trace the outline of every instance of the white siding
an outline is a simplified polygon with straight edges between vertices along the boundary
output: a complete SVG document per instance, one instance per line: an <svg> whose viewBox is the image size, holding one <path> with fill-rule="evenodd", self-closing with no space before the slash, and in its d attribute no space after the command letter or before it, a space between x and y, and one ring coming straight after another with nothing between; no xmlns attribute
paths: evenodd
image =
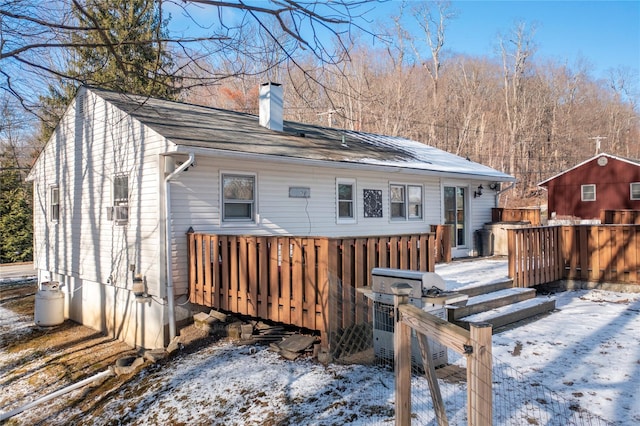
<svg viewBox="0 0 640 426"><path fill-rule="evenodd" d="M103 299L96 305L106 307L112 304L105 298L105 294L127 295L128 299L134 273L143 275L150 294L157 295L161 293L159 259L162 255L159 241L159 187L158 154L164 147L163 139L90 92L82 90L74 104L69 107L61 122L35 164L32 174L34 181L34 219L35 265L39 270L77 282L96 283L110 288L93 293L93 297ZM127 174L129 181L129 222L123 226L107 220L107 207L112 206L112 179L116 173ZM137 309L128 309L126 304L119 304L113 313L112 324L102 321L101 325L123 333L140 333L139 328L126 326ZM50 185L58 185L60 192L60 220L56 223L49 219L49 189ZM80 323L88 318L85 307L71 306L70 311ZM140 344L141 336L118 336L130 342ZM153 308L161 311L165 308L159 304ZM76 300L70 295L70 304ZM136 271L130 270L132 264Z"/></svg>
<svg viewBox="0 0 640 426"><path fill-rule="evenodd" d="M238 235L282 235L339 237L428 232L431 224L442 223L440 180L431 176L420 176L397 173L387 175L380 173L284 164L277 162L261 162L223 158L196 156L197 166L182 174L172 186L172 221L174 233L174 279L177 294L184 294L187 290L186 232L191 227L197 232L202 232ZM237 225L222 223L220 216L220 176L222 172L256 174L258 223ZM423 220L391 221L389 211L389 182L423 185ZM356 186L356 223L338 224L336 209L336 178L354 179ZM364 218L363 189L382 190L383 218ZM290 186L310 188L310 198L289 198Z"/></svg>

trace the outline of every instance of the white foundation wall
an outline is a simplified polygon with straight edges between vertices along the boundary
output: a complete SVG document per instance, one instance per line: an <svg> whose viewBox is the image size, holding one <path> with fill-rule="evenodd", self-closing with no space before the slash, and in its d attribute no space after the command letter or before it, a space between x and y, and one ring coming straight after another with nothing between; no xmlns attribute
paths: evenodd
<svg viewBox="0 0 640 426"><path fill-rule="evenodd" d="M168 333L164 320L166 316L166 308L161 302L148 298L144 303L138 302L132 292L126 289L69 276L39 270L40 281L57 281L60 285L60 289L64 294L64 317L101 332L110 337L126 342L132 346L144 348L164 348Z"/></svg>

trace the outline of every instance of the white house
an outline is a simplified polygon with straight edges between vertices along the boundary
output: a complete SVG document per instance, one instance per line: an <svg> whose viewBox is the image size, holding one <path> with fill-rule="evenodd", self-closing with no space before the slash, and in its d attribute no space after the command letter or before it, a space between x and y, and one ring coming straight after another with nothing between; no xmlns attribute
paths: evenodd
<svg viewBox="0 0 640 426"><path fill-rule="evenodd" d="M426 232L431 224L451 223L456 227L453 256L475 255L473 232L490 220L500 183L514 181L512 176L412 140L282 121L282 87L270 83L260 87L260 116L82 87L29 174L34 186L34 259L40 281L59 281L66 295L65 316L137 346L148 348L164 347L175 334L175 320L188 317L186 232L190 230L230 235L355 236Z"/></svg>

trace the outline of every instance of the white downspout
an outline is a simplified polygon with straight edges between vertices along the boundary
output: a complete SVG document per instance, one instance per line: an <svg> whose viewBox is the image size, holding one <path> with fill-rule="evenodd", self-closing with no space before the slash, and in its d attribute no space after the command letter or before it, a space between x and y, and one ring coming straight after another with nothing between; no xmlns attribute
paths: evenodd
<svg viewBox="0 0 640 426"><path fill-rule="evenodd" d="M195 153L189 153L189 159L182 164L164 179L165 185L165 232L166 230L165 239L166 271L166 281L167 303L169 319L169 341L172 341L176 335L175 308L174 293L172 273L171 238L172 233L171 220L171 208L170 181L194 163Z"/></svg>

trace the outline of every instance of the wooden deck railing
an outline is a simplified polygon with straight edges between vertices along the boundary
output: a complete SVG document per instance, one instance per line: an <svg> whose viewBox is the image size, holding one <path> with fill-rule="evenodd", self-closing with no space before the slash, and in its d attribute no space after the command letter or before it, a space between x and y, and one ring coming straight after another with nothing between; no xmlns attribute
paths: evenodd
<svg viewBox="0 0 640 426"><path fill-rule="evenodd" d="M492 222L528 222L533 226L541 226L541 214L539 208L522 208L518 209L498 208L492 208Z"/></svg>
<svg viewBox="0 0 640 426"><path fill-rule="evenodd" d="M563 266L561 255L559 235L559 227L526 227L507 230L508 234L508 243L509 275L514 281L514 287L529 287L543 283L551 282L562 278Z"/></svg>
<svg viewBox="0 0 640 426"><path fill-rule="evenodd" d="M449 263L452 259L452 241L453 225L444 225L431 225L431 232L435 234L435 245L434 243L435 259L435 263Z"/></svg>
<svg viewBox="0 0 640 426"><path fill-rule="evenodd" d="M561 279L573 279L586 281L639 284L640 272L640 225L571 225L561 226L514 229L508 230L509 248L509 274L514 280L514 286L529 287Z"/></svg>
<svg viewBox="0 0 640 426"><path fill-rule="evenodd" d="M190 299L193 303L239 314L280 322L326 333L330 325L334 330L353 324L366 313L348 305L356 288L370 286L370 271L376 266L430 272L435 270L434 246L435 236L431 233L378 237L346 238L227 236L189 233L188 237L189 281ZM346 299L338 297L341 310L329 306L329 294L338 290L344 292ZM341 311L339 316L330 314Z"/></svg>

